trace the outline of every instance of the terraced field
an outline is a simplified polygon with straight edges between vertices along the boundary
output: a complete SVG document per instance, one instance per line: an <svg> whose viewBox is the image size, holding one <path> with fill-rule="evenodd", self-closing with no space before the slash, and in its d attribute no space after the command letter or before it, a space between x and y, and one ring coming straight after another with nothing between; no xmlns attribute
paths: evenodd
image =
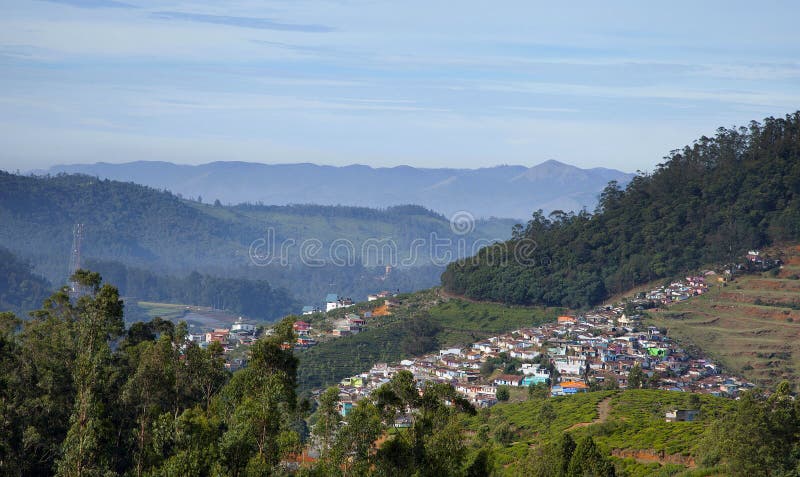
<svg viewBox="0 0 800 477"><path fill-rule="evenodd" d="M781 270L754 275L739 276L725 286L718 284L706 295L672 306L667 311L651 313L653 325L666 327L671 335L685 343L691 343L732 371L762 386L772 387L784 379L797 383L800 372L800 246L781 249L785 264Z"/></svg>

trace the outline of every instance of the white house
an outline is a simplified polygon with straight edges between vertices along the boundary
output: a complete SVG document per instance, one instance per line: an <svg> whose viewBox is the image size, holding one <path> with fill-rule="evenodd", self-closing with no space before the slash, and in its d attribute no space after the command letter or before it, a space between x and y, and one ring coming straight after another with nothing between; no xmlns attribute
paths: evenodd
<svg viewBox="0 0 800 477"><path fill-rule="evenodd" d="M242 317L239 317L233 325L232 324L231 331L234 332L252 332L256 330L256 326L250 323L245 322Z"/></svg>
<svg viewBox="0 0 800 477"><path fill-rule="evenodd" d="M345 308L353 305L352 299L348 298L341 298L336 294L328 294L326 297L326 312L341 308Z"/></svg>

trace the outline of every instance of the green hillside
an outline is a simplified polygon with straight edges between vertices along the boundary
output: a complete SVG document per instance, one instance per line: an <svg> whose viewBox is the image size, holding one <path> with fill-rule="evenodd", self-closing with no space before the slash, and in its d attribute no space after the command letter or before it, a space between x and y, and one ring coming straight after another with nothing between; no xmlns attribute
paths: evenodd
<svg viewBox="0 0 800 477"><path fill-rule="evenodd" d="M650 174L639 174L624 190L611 183L603 192L596 213L570 214L555 212L546 217L539 212L523 227L515 228L511 241L482 249L475 257L450 264L441 279L446 290L472 298L510 303L582 307L597 303L609 296L657 278L669 277L710 263L730 262L750 248L763 246L773 243L800 239L800 111L782 118L768 118L761 124L753 122L747 128L719 129L714 137L701 137L691 145L674 151Z"/></svg>
<svg viewBox="0 0 800 477"><path fill-rule="evenodd" d="M590 435L604 454L612 458L621 475L640 476L663 475L686 475L690 471L698 471L707 464L709 473L691 475L714 475L714 459L708 459L711 448L706 439L712 432L712 423L734 413L737 404L733 400L705 395L652 390L586 392L573 396L530 400L520 403L496 405L464 420L464 426L479 440L484 436L491 438L497 474L511 476L538 475L546 461L549 446L556 445L566 432L576 441ZM700 417L692 422L665 422L665 412L675 409L700 409Z"/></svg>
<svg viewBox="0 0 800 477"><path fill-rule="evenodd" d="M467 345L485 337L554 320L561 310L554 308L511 306L488 303L476 303L444 297L436 289L399 296L399 306L391 308L392 316L369 319L367 331L352 336L333 339L319 344L299 354L300 362L298 377L301 389L308 390L337 383L343 378L366 371L379 362L390 363L446 347ZM339 316L346 312L359 311L358 307L330 313ZM319 327L325 318L310 319L312 326ZM364 310L371 308L372 304L364 304Z"/></svg>

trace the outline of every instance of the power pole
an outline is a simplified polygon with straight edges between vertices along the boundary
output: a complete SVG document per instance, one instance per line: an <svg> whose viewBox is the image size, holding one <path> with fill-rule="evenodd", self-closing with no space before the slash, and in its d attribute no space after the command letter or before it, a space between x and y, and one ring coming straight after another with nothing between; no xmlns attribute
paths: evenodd
<svg viewBox="0 0 800 477"><path fill-rule="evenodd" d="M78 222L73 229L73 241L70 256L69 268L68 273L70 278L77 270L81 269L81 247L84 236L84 225ZM78 297L81 293L80 286L77 282L70 280L69 284L71 295Z"/></svg>

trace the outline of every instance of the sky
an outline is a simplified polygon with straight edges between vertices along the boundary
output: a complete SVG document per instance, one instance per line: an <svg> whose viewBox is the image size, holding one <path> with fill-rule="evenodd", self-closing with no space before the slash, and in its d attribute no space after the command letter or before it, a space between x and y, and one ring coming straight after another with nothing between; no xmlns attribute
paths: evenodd
<svg viewBox="0 0 800 477"><path fill-rule="evenodd" d="M272 163L368 164L372 166L485 167L502 164L534 165L551 158L582 167L610 167L630 172L651 170L671 151L715 130L800 110L800 4L793 1L598 2L355 0L312 1L0 0L0 169L28 171L57 164L159 160L190 164L229 160Z"/></svg>

